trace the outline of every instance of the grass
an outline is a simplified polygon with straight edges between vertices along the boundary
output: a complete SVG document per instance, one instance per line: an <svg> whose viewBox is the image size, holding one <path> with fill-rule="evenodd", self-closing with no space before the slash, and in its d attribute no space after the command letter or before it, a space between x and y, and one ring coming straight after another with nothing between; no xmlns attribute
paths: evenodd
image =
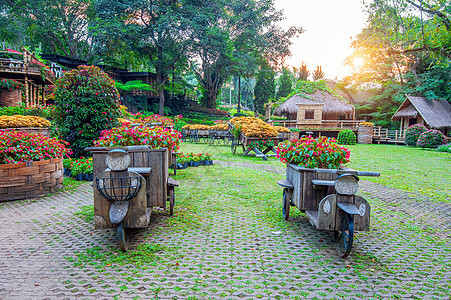
<svg viewBox="0 0 451 300"><path fill-rule="evenodd" d="M350 167L358 170L371 171L377 171L381 173L380 178L367 177L363 179L374 181L386 186L396 188L408 192L425 196L434 201L440 201L451 202L451 186L449 183L451 179L451 154L416 147L412 147L391 145L356 145L354 146L348 146L351 151L351 158Z"/></svg>
<svg viewBox="0 0 451 300"><path fill-rule="evenodd" d="M381 177L366 177L362 179L379 183L385 186L399 189L411 193L422 195L427 197L434 201L440 201L451 202L451 186L449 182L451 179L451 153L440 152L414 147L390 145L367 145L359 144L352 146L344 146L351 150L351 161L347 166L357 170L366 171L376 171L381 173ZM286 166L275 158L269 158L265 161L252 155L244 157L242 155L243 152L239 147L236 155L231 154L230 147L202 144L181 143L181 147L180 151L185 152L209 153L213 155L213 160L230 161L241 161L259 164L269 164L283 168Z"/></svg>

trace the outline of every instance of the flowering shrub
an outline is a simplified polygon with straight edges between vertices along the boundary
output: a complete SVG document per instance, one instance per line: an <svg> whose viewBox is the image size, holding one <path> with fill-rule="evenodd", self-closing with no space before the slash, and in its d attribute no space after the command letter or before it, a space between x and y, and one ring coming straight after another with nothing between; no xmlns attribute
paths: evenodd
<svg viewBox="0 0 451 300"><path fill-rule="evenodd" d="M71 171L71 177L75 177L79 174L93 174L93 165L92 158L86 158L83 157L79 158L72 158L64 159L63 164L64 168L72 170Z"/></svg>
<svg viewBox="0 0 451 300"><path fill-rule="evenodd" d="M355 145L356 143L356 137L355 133L352 130L346 129L339 132L337 138L339 144L346 145Z"/></svg>
<svg viewBox="0 0 451 300"><path fill-rule="evenodd" d="M17 115L11 116L3 115L5 116L0 116L0 128L7 128L30 127L48 127L52 124L49 121L44 118L35 116L29 116Z"/></svg>
<svg viewBox="0 0 451 300"><path fill-rule="evenodd" d="M427 128L423 125L419 124L416 124L409 126L406 131L406 133L405 144L409 146L415 146L417 142L419 137L423 132L427 131Z"/></svg>
<svg viewBox="0 0 451 300"><path fill-rule="evenodd" d="M78 68L65 73L63 77L57 80L55 92L56 108L57 117L56 120L58 126L64 139L71 143L75 156L87 156L83 148L92 146L92 141L98 139L101 131L106 129L110 129L118 125L117 119L119 116L119 101L120 97L113 80L108 77L108 75L95 66L79 66Z"/></svg>
<svg viewBox="0 0 451 300"><path fill-rule="evenodd" d="M372 126L375 124L371 122L361 122L360 121L359 126Z"/></svg>
<svg viewBox="0 0 451 300"><path fill-rule="evenodd" d="M437 148L437 151L442 152L446 152L451 153L451 143L446 144L442 145Z"/></svg>
<svg viewBox="0 0 451 300"><path fill-rule="evenodd" d="M42 62L38 60L34 60L33 58L28 64L28 68L32 68L39 69L40 72L43 79L44 79L47 77L55 77L55 74L51 71L50 67L49 67Z"/></svg>
<svg viewBox="0 0 451 300"><path fill-rule="evenodd" d="M174 124L174 121L171 119L167 117L161 116L157 114L147 117L143 118L144 117L140 117L134 121L135 123L146 124L157 123L161 123L162 125L160 126L166 126L166 127L175 125Z"/></svg>
<svg viewBox="0 0 451 300"><path fill-rule="evenodd" d="M67 148L68 143L64 141L46 137L40 134L32 134L15 131L8 131L0 130L0 164L14 163L18 163L31 160L35 161L44 159L55 158L60 158L65 155L71 154L71 150Z"/></svg>
<svg viewBox="0 0 451 300"><path fill-rule="evenodd" d="M20 82L16 80L10 79L1 79L0 82L0 89L4 89L12 91L13 90L19 90L24 91L24 85Z"/></svg>
<svg viewBox="0 0 451 300"><path fill-rule="evenodd" d="M98 141L94 141L94 145L97 147L110 147L121 146L144 145L149 145L152 149L156 149L164 147L174 151L179 150L179 140L181 137L181 133L166 128L158 127L151 128L141 125L133 127L128 123L124 123L121 127L117 127L110 130L103 130Z"/></svg>
<svg viewBox="0 0 451 300"><path fill-rule="evenodd" d="M432 129L424 132L420 135L417 142L417 146L424 148L435 148L442 145L446 143L446 138L441 131L440 131Z"/></svg>
<svg viewBox="0 0 451 300"><path fill-rule="evenodd" d="M309 137L304 137L304 138L281 142L278 146L277 151L277 157L284 163L293 163L308 168L321 168L336 169L349 161L350 153L348 149L338 146L335 139L331 138L323 137L316 139Z"/></svg>
<svg viewBox="0 0 451 300"><path fill-rule="evenodd" d="M253 141L249 143L249 147L251 148L255 148L261 151L266 149L268 147L274 147L274 141L270 140L266 141L267 140L261 140L257 141Z"/></svg>

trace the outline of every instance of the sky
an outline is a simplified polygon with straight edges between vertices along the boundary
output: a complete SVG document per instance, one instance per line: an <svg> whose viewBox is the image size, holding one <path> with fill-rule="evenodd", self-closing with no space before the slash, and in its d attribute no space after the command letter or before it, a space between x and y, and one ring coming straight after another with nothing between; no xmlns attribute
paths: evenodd
<svg viewBox="0 0 451 300"><path fill-rule="evenodd" d="M286 65L298 67L305 62L311 74L319 64L325 74L327 79L340 79L347 75L349 69L344 66L345 59L352 53L351 42L351 38L356 36L365 26L366 17L363 8L362 0L274 0L275 8L283 10L285 18L280 24L283 28L287 29L291 26L300 26L306 31L297 38L293 38L292 52L292 56L286 60Z"/></svg>

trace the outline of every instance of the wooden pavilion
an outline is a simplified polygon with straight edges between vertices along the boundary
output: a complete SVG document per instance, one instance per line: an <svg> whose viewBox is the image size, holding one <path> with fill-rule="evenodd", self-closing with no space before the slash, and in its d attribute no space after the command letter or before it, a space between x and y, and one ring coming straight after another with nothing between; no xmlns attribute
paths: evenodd
<svg viewBox="0 0 451 300"><path fill-rule="evenodd" d="M403 131L413 124L422 124L428 128L437 129L443 132L444 134L449 136L451 133L451 104L445 100L435 99L429 100L423 97L417 97L406 95L406 99L398 109L391 119L400 121L400 130Z"/></svg>
<svg viewBox="0 0 451 300"><path fill-rule="evenodd" d="M21 48L22 52L10 50L6 50L0 51L0 54L5 54L0 56L0 78L16 80L24 84L25 88L23 100L25 105L37 105L40 103L45 103L45 94L44 87L47 85L53 85L56 76L51 72L49 68L41 63L39 61L33 54L24 48ZM20 92L12 93L10 91L2 90L0 97L0 106L17 106L21 104L22 100L22 95Z"/></svg>

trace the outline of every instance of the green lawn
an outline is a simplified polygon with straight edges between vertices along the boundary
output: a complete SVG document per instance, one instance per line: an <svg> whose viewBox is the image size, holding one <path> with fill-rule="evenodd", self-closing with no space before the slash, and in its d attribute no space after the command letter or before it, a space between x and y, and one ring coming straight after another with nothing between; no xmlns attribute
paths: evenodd
<svg viewBox="0 0 451 300"><path fill-rule="evenodd" d="M390 145L363 145L359 144L354 146L345 146L350 148L351 152L351 161L348 166L355 169L365 171L377 171L381 173L381 176L377 178L369 177L364 178L387 186L397 188L409 192L415 193L429 197L432 201L442 201L451 202L451 154L413 147ZM213 155L213 159L222 160L245 161L262 164L270 164L283 167L284 165L275 158L269 158L267 162L255 157L243 157L241 148L237 151L238 155L232 155L230 147L224 146L213 146L206 144L201 144L181 143L181 152L194 152L203 153L207 152Z"/></svg>

